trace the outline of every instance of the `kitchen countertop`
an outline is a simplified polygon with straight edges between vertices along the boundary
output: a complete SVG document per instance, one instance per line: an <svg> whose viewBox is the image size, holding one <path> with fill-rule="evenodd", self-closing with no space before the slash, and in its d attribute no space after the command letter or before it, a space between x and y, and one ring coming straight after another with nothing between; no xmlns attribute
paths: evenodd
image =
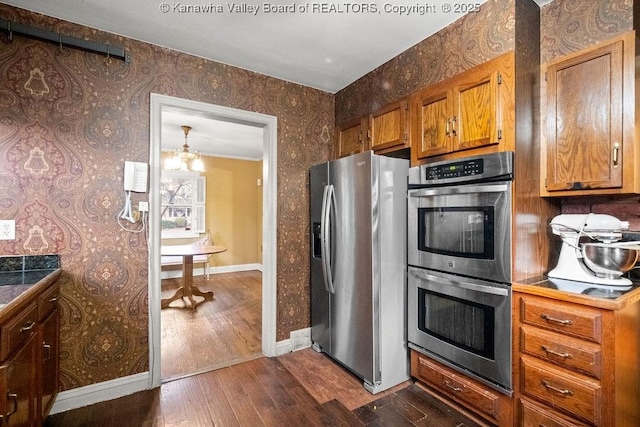
<svg viewBox="0 0 640 427"><path fill-rule="evenodd" d="M537 295L564 301L576 303L611 310L619 310L640 300L640 281L633 281L631 289L624 291L617 291L596 296L573 292L559 289L553 281L545 276L539 276L513 283L512 290L514 291ZM576 282L576 284L588 287L587 283Z"/></svg>
<svg viewBox="0 0 640 427"><path fill-rule="evenodd" d="M19 306L21 301L25 299L29 299L33 293L57 280L61 273L59 266L59 257L56 255L21 255L17 256L0 256L0 309L10 304L15 307Z"/></svg>

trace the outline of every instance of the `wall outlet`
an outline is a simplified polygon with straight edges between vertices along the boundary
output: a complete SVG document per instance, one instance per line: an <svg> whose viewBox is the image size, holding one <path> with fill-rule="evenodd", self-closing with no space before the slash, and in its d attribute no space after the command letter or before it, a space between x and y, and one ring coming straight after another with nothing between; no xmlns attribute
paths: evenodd
<svg viewBox="0 0 640 427"><path fill-rule="evenodd" d="M0 240L15 240L15 220L0 220Z"/></svg>
<svg viewBox="0 0 640 427"><path fill-rule="evenodd" d="M145 201L140 201L139 204L138 208L139 212L148 212L149 210L149 203Z"/></svg>

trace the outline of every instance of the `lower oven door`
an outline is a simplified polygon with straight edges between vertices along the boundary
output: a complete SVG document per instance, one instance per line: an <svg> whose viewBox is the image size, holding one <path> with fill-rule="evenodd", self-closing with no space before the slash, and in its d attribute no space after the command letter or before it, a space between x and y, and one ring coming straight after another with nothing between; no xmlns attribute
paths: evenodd
<svg viewBox="0 0 640 427"><path fill-rule="evenodd" d="M510 394L512 389L511 360L511 286L495 284L444 273L409 267L408 272L408 336L409 346L428 355L504 393Z"/></svg>

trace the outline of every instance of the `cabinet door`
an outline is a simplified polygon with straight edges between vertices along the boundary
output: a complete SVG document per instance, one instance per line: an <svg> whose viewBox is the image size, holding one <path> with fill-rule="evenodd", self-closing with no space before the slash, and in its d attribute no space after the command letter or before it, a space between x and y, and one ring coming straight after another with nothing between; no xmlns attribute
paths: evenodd
<svg viewBox="0 0 640 427"><path fill-rule="evenodd" d="M41 364L42 368L41 383L40 415L43 421L48 414L58 392L59 364L59 310L55 309L49 316L40 326L42 351Z"/></svg>
<svg viewBox="0 0 640 427"><path fill-rule="evenodd" d="M453 151L462 150L498 143L501 136L500 132L501 112L498 102L499 98L498 93L500 81L500 75L497 71L493 71L472 82L460 84L453 89L453 112L451 132L453 139Z"/></svg>
<svg viewBox="0 0 640 427"><path fill-rule="evenodd" d="M0 392L5 394L0 399L0 422L2 426L31 426L35 424L36 404L36 372L37 340L38 334L34 333L14 357L10 359L0 367Z"/></svg>
<svg viewBox="0 0 640 427"><path fill-rule="evenodd" d="M450 104L449 91L442 91L442 92L431 94L426 93L425 96L421 97L417 105L418 110L415 115L415 125L416 129L414 145L417 152L417 157L422 158L446 153L450 151L451 118L450 113Z"/></svg>
<svg viewBox="0 0 640 427"><path fill-rule="evenodd" d="M344 157L354 154L364 152L367 148L365 142L365 134L367 127L367 119L357 119L338 128L337 137L337 158Z"/></svg>
<svg viewBox="0 0 640 427"><path fill-rule="evenodd" d="M549 65L546 72L547 86L547 158L546 187L547 191L613 188L622 187L623 101L623 42L619 40L613 43L589 50L584 53Z"/></svg>
<svg viewBox="0 0 640 427"><path fill-rule="evenodd" d="M371 115L369 122L371 127L370 132L370 148L375 151L393 147L403 147L408 144L407 114L408 104L406 100L400 100L384 107Z"/></svg>

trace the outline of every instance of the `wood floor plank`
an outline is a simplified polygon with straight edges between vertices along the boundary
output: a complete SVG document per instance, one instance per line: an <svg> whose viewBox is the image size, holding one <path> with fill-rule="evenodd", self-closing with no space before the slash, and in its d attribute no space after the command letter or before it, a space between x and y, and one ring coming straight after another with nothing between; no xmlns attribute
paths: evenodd
<svg viewBox="0 0 640 427"><path fill-rule="evenodd" d="M223 368L219 372L220 374L219 381L224 384L224 391L228 401L238 421L241 426L260 426L264 424L258 412L248 397L247 393L243 387L243 382L249 379L240 372L234 371L232 367Z"/></svg>
<svg viewBox="0 0 640 427"><path fill-rule="evenodd" d="M219 376L219 371L212 371L197 376L203 394L207 399L207 408L215 426L224 426L233 427L240 426L231 406L224 391L224 385L220 381Z"/></svg>

